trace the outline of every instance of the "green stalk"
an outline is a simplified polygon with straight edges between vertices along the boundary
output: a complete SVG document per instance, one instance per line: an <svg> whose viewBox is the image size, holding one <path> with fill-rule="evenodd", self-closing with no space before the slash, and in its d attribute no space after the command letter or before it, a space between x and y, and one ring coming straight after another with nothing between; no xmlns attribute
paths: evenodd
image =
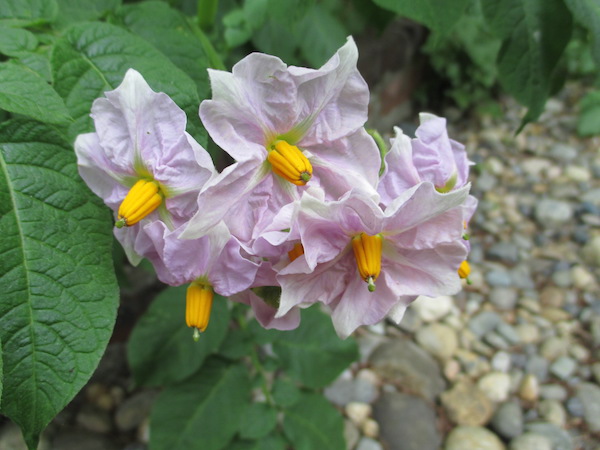
<svg viewBox="0 0 600 450"><path fill-rule="evenodd" d="M202 30L207 31L213 27L218 7L218 0L198 0L197 7L197 11L198 23Z"/></svg>
<svg viewBox="0 0 600 450"><path fill-rule="evenodd" d="M379 150L381 158L381 167L380 165L379 177L383 174L385 167L384 158L388 151L388 149L383 138L376 129L366 129L367 133L373 138Z"/></svg>
<svg viewBox="0 0 600 450"><path fill-rule="evenodd" d="M221 58L206 35L201 29L198 25L195 20L191 19L192 20L188 20L191 30L196 36L199 39L203 49L208 58L209 62L210 68L220 70L227 70L227 69Z"/></svg>

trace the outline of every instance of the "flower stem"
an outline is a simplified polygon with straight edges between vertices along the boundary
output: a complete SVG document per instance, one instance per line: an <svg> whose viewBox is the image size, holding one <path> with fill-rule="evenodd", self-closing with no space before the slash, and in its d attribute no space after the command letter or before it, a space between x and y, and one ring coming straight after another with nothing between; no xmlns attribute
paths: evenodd
<svg viewBox="0 0 600 450"><path fill-rule="evenodd" d="M381 158L381 164L379 173L380 177L383 173L385 168L384 158L388 151L387 147L383 138L376 129L366 129L367 133L373 138L379 150Z"/></svg>
<svg viewBox="0 0 600 450"><path fill-rule="evenodd" d="M215 21L216 14L218 7L218 0L198 0L197 5L197 13L198 23L202 30L206 31L210 30L213 26Z"/></svg>
<svg viewBox="0 0 600 450"><path fill-rule="evenodd" d="M208 58L210 68L221 70L227 70L227 69L221 58L210 41L206 35L198 25L193 18L188 20L191 30L196 36L199 39L203 49Z"/></svg>

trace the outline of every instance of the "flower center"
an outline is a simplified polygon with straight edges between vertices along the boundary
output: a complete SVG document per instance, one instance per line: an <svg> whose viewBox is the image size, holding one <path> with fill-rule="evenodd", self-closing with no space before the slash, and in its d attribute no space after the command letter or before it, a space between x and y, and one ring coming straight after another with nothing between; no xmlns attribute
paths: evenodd
<svg viewBox="0 0 600 450"><path fill-rule="evenodd" d="M194 327L194 333L193 337L196 342L199 338L199 333L204 332L208 325L214 296L212 287L208 284L192 282L187 290L186 299L186 323L188 327Z"/></svg>
<svg viewBox="0 0 600 450"><path fill-rule="evenodd" d="M279 140L272 144L269 150L267 158L272 167L273 172L281 177L294 184L300 186L305 185L310 179L312 175L312 165L297 146L291 145L287 142L283 140Z"/></svg>
<svg viewBox="0 0 600 450"><path fill-rule="evenodd" d="M288 257L289 255L290 262L292 262L303 254L304 254L304 250L302 244L300 243L296 243L292 249L288 253Z"/></svg>
<svg viewBox="0 0 600 450"><path fill-rule="evenodd" d="M457 181L457 172L455 171L452 176L448 179L444 186L438 187L437 185L435 188L438 192L443 193L447 193L451 191L455 186Z"/></svg>
<svg viewBox="0 0 600 450"><path fill-rule="evenodd" d="M163 202L163 195L157 182L145 179L140 179L134 184L121 204L118 211L118 219L115 225L118 229L124 226L132 226L154 211Z"/></svg>
<svg viewBox="0 0 600 450"><path fill-rule="evenodd" d="M368 283L368 290L371 292L375 291L375 281L379 275L381 270L381 265L382 245L383 239L381 235L368 235L363 232L357 235L352 238L352 245L359 272L362 279Z"/></svg>

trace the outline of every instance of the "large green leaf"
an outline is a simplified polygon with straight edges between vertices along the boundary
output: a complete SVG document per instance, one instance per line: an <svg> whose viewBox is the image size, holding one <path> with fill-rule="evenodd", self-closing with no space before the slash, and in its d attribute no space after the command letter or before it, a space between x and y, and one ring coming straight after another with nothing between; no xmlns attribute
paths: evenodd
<svg viewBox="0 0 600 450"><path fill-rule="evenodd" d="M97 19L101 17L108 11L112 11L121 4L121 0L56 0L58 5L59 13L54 22L54 26L63 27L69 24L81 21L89 21Z"/></svg>
<svg viewBox="0 0 600 450"><path fill-rule="evenodd" d="M565 3L570 10L577 21L589 31L592 41L593 56L597 67L600 68L600 2L597 0L565 0Z"/></svg>
<svg viewBox="0 0 600 450"><path fill-rule="evenodd" d="M132 332L128 345L128 359L137 383L144 385L172 384L183 380L198 370L208 356L217 350L226 336L229 319L229 314L225 298L215 295L209 326L196 343L192 338L192 333L185 323L185 302L187 285L175 288L168 288L158 295Z"/></svg>
<svg viewBox="0 0 600 450"><path fill-rule="evenodd" d="M497 59L499 81L505 90L529 109L523 124L530 120L535 120L541 113L548 97L556 87L558 64L565 47L570 38L572 25L571 15L561 0L507 0L500 2L493 0L481 0L485 18L493 32L504 40Z"/></svg>
<svg viewBox="0 0 600 450"><path fill-rule="evenodd" d="M0 25L14 26L23 27L41 25L52 21L56 16L58 8L55 0L2 0L0 3Z"/></svg>
<svg viewBox="0 0 600 450"><path fill-rule="evenodd" d="M2 343L0 339L0 406L1 408L2 401L3 379L3 367L2 348Z"/></svg>
<svg viewBox="0 0 600 450"><path fill-rule="evenodd" d="M165 2L151 1L132 5L128 5L120 9L117 15L126 27L134 33L142 37L153 45L169 58L173 63L195 81L200 100L209 96L208 67L208 59L203 49L201 41L192 33L184 16L178 11L171 8ZM198 121L197 113L187 119Z"/></svg>
<svg viewBox="0 0 600 450"><path fill-rule="evenodd" d="M0 26L0 53L9 56L16 56L24 52L33 50L37 47L38 43L37 39L34 34L24 29L7 27Z"/></svg>
<svg viewBox="0 0 600 450"><path fill-rule="evenodd" d="M20 426L30 448L34 448L39 434L51 419L74 397L94 371L107 344L115 321L118 301L118 291L111 259L111 219L99 200L89 191L78 175L75 156L71 147L48 126L34 122L6 122L0 128L0 266L0 337L3 346L4 382L2 412Z"/></svg>
<svg viewBox="0 0 600 450"><path fill-rule="evenodd" d="M323 64L345 43L347 34L346 30L340 21L320 4L317 4L308 10L302 21L298 25L298 34L303 37L299 40L302 53L312 67L319 67Z"/></svg>
<svg viewBox="0 0 600 450"><path fill-rule="evenodd" d="M315 307L303 311L301 323L297 329L281 334L278 340L273 343L273 349L281 360L289 375L306 386L314 388L324 387L332 381L359 356L356 342L351 338L340 340L334 331L330 318Z"/></svg>
<svg viewBox="0 0 600 450"><path fill-rule="evenodd" d="M593 91L589 93L582 99L580 107L581 111L578 123L578 132L580 136L587 136L600 135L600 91Z"/></svg>
<svg viewBox="0 0 600 450"><path fill-rule="evenodd" d="M265 403L252 403L247 408L242 417L240 425L240 437L244 439L259 439L267 436L275 427L277 423L277 410L273 405L269 405Z"/></svg>
<svg viewBox="0 0 600 450"><path fill-rule="evenodd" d="M436 0L373 0L377 5L420 23L426 26L433 31L443 34L448 32L462 15L470 0L446 0L442 1Z"/></svg>
<svg viewBox="0 0 600 450"><path fill-rule="evenodd" d="M0 63L0 109L28 116L40 121L55 124L66 124L70 122L69 114L62 99L46 81L35 72L26 67L24 67L7 61L7 63Z"/></svg>
<svg viewBox="0 0 600 450"><path fill-rule="evenodd" d="M75 121L70 130L71 137L83 132L88 132L94 130L89 115L92 102L106 91L114 89L120 84L127 69L133 68L140 72L155 91L165 92L186 112L189 119L187 129L202 144L206 144L206 132L200 125L199 120L194 120L198 113L199 100L195 83L163 54L143 39L113 25L95 22L78 24L69 28L63 37L56 42L52 56L52 66L56 90L64 98L66 105Z"/></svg>
<svg viewBox="0 0 600 450"><path fill-rule="evenodd" d="M169 387L161 393L154 406L151 417L152 436L150 446L151 450L169 450L173 449L200 450L224 449L238 430L242 415L246 410L250 395L250 385L246 367L239 365L227 365L217 360L213 359L206 362L200 371L183 383Z"/></svg>
<svg viewBox="0 0 600 450"><path fill-rule="evenodd" d="M343 432L343 420L339 412L321 395L310 393L302 396L302 398L290 408L285 410L283 426L285 434L294 445L294 450L311 450L315 449L342 450L346 448Z"/></svg>

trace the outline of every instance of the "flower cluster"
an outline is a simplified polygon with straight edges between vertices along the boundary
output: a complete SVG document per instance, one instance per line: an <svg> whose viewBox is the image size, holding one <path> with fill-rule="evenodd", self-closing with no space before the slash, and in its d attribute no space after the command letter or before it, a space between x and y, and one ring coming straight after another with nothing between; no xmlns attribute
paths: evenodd
<svg viewBox="0 0 600 450"><path fill-rule="evenodd" d="M455 294L470 271L466 260L469 248L464 230L478 203L469 193L468 176L469 164L464 147L448 138L445 119L424 113L414 139L409 138L397 127L389 150L380 148L365 130L370 91L356 68L358 52L352 38L319 70L285 65L279 58L254 52L235 65L231 72L209 70L213 98L202 102L199 115L211 138L236 161L218 174L207 152L185 131L186 115L166 94L153 92L140 74L130 68L120 86L94 102L91 110L96 132L78 136L75 146L81 176L115 213L115 234L133 264L146 257L153 264L160 280L170 285L188 284L186 322L197 334L207 326L214 293L251 305L259 322L266 328L293 329L300 323L299 309L320 301L329 308L337 334L344 339L360 325L373 324L388 316L399 322L407 305L419 295L435 296Z"/></svg>

